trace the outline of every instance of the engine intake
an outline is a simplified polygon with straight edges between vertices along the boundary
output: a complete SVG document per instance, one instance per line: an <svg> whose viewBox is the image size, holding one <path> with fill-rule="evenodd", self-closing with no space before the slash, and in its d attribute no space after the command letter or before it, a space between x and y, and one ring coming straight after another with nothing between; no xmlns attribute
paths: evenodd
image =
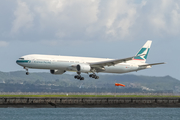
<svg viewBox="0 0 180 120"><path fill-rule="evenodd" d="M86 64L78 64L76 67L78 72L82 72L86 73L90 72L91 68L90 65Z"/></svg>
<svg viewBox="0 0 180 120"><path fill-rule="evenodd" d="M65 70L50 70L50 73L53 74L57 75L58 74L62 74L66 72Z"/></svg>

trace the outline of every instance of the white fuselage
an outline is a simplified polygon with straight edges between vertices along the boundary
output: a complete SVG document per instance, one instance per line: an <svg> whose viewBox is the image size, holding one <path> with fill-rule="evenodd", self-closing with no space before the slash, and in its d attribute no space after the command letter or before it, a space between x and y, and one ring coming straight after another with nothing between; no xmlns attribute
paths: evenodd
<svg viewBox="0 0 180 120"><path fill-rule="evenodd" d="M104 61L113 60L113 59L96 58L84 57L79 57L65 56L49 55L45 55L31 54L33 55L29 55L23 56L18 60L15 62L19 65L24 67L25 68L41 69L58 70L72 71L77 72L77 68L73 66L75 66L79 64L87 64ZM139 67L139 65L142 65L146 63L138 61L132 60L121 63L120 63L113 66L105 66L103 70L100 72L109 73L124 73L136 71L148 68L150 68L150 66L143 67ZM91 72L90 70L89 72Z"/></svg>

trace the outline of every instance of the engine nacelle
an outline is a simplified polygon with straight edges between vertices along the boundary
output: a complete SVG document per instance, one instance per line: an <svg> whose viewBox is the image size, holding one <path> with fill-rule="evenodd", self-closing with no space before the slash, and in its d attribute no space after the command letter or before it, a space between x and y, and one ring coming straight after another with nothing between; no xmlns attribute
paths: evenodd
<svg viewBox="0 0 180 120"><path fill-rule="evenodd" d="M50 70L50 73L52 74L59 75L57 74L62 74L66 72L65 70Z"/></svg>
<svg viewBox="0 0 180 120"><path fill-rule="evenodd" d="M86 64L78 64L76 67L78 72L82 72L86 73L90 72L91 68L90 65Z"/></svg>

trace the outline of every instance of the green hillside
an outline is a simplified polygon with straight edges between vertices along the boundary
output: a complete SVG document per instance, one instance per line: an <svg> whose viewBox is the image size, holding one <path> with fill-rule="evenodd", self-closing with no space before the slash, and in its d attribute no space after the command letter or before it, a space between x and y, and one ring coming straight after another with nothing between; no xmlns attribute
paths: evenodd
<svg viewBox="0 0 180 120"><path fill-rule="evenodd" d="M66 89L64 88L73 89L77 88L92 89L94 92L94 88L103 89L101 90L106 89L111 91L113 91L109 89L113 89L116 87L114 86L115 82L125 84L126 86L125 88L121 87L117 88L122 90L121 91L125 90L136 89L138 92L139 90L146 91L168 91L180 92L180 81L176 79L169 76L160 77L146 76L140 76L125 74L127 75L117 75L107 74L109 75L103 74L99 74L100 78L101 79L94 79L87 77L89 76L85 74L81 75L84 76L86 80L82 81L79 80L75 79L74 80L74 75L65 74L61 75L53 75L49 73L31 73L27 76L24 71L16 71L14 72L0 72L0 91L4 91L7 87L12 88L13 84L15 88L17 84L20 88L20 84L22 88L26 86L22 86L24 85L39 86L41 87L46 86L53 86L58 88L52 88L55 89L60 89L60 87ZM14 90L18 90L17 88Z"/></svg>

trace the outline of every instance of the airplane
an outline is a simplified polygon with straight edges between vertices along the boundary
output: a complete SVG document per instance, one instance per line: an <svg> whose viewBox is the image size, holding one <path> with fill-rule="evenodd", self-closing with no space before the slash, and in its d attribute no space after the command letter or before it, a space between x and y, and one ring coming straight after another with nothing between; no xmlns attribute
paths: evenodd
<svg viewBox="0 0 180 120"><path fill-rule="evenodd" d="M96 79L100 79L98 78L100 77L95 74L100 72L105 73L120 73L118 74L132 72L150 68L154 65L166 64L163 62L159 63L147 64L146 62L152 41L148 40L135 56L130 57L121 59L96 58L84 57L65 56L55 55L49 55L33 54L22 56L15 62L19 65L23 67L26 71L26 75L29 75L28 69L30 68L35 69L46 69L50 70L50 73L55 75L59 75L64 73L67 71L77 72L77 75L74 76L75 79L84 80L84 77L81 76L81 73L85 73L89 74L89 77Z"/></svg>

